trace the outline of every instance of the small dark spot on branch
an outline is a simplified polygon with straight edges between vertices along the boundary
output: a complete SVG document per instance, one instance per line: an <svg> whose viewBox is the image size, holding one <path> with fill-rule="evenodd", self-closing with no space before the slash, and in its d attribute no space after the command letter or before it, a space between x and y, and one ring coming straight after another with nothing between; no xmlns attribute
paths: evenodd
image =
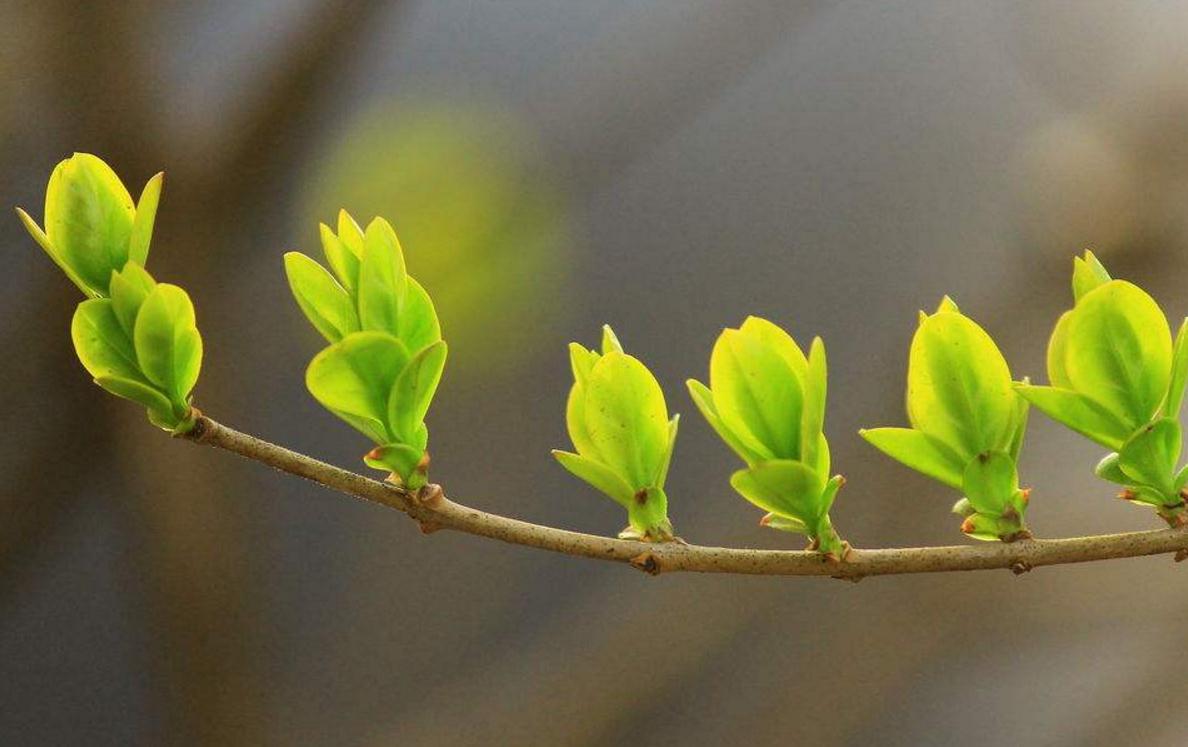
<svg viewBox="0 0 1188 747"><path fill-rule="evenodd" d="M645 552L630 559L630 564L637 569L642 571L650 575L659 575L661 571L660 563L656 556L650 552Z"/></svg>

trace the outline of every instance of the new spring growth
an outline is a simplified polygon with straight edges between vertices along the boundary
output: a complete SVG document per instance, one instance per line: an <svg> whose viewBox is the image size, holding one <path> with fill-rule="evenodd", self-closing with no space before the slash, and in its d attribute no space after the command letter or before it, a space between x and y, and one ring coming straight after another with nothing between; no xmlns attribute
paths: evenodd
<svg viewBox="0 0 1188 747"><path fill-rule="evenodd" d="M667 515L667 498L664 487L676 437L679 416L669 417L663 393L656 379L640 361L626 353L609 326L603 326L602 353L587 349L576 342L570 344L570 359L575 380L567 401L567 429L577 453L556 450L552 452L560 464L573 474L607 495L628 510L628 526L619 534L620 538L665 541L673 539L672 525Z"/></svg>
<svg viewBox="0 0 1188 747"><path fill-rule="evenodd" d="M324 406L377 444L363 459L370 467L390 471L409 489L417 489L426 484L429 460L427 449L428 433L424 420L443 371L447 352L434 306L425 289L407 274L402 250L393 228L383 218L375 218L363 231L346 211L340 211L336 233L323 223L320 228L324 254L332 272L303 254L289 251L283 261L295 300L315 328L332 344L313 358L306 372L307 389Z"/></svg>
<svg viewBox="0 0 1188 747"><path fill-rule="evenodd" d="M1021 386L1018 391L1045 414L1112 451L1096 467L1099 477L1123 486L1122 498L1151 507L1173 527L1188 524L1184 490L1188 477L1188 468L1177 472L1182 436L1179 417L1188 371L1188 320L1182 325L1173 344L1167 319L1157 303L1143 290L1126 281L1113 280L1091 251L1074 261L1073 286L1075 306L1060 317L1049 341L1047 365L1050 386Z"/></svg>
<svg viewBox="0 0 1188 747"><path fill-rule="evenodd" d="M686 383L696 406L720 437L748 466L732 475L730 483L749 502L768 512L760 522L766 526L809 536L811 548L836 559L844 557L849 548L832 527L829 511L844 480L840 475L830 476L830 451L823 432L827 374L825 349L821 338L814 338L807 358L790 335L768 320L749 316L738 329L725 329L714 345L710 363L710 387L691 379Z"/></svg>
<svg viewBox="0 0 1188 747"><path fill-rule="evenodd" d="M197 329L193 304L184 289L154 280L145 269L163 177L160 172L148 181L136 206L121 180L107 164L93 155L78 153L56 165L46 191L44 230L20 207L16 211L29 233L88 299L79 304L72 321L72 338L80 361L99 386L114 394L146 406L151 423L178 434L189 430L195 421L189 397L199 375L203 343Z"/></svg>
<svg viewBox="0 0 1188 747"><path fill-rule="evenodd" d="M921 311L919 326L910 347L906 412L912 428L878 428L859 431L866 440L892 458L963 493L964 497L954 505L953 511L965 518L961 530L975 539L1011 541L1030 536L1024 521L1029 491L1018 487L1017 462L1027 424L1028 402L1016 394L1007 363L991 338L980 326L962 314L955 303L946 296L932 316Z"/></svg>

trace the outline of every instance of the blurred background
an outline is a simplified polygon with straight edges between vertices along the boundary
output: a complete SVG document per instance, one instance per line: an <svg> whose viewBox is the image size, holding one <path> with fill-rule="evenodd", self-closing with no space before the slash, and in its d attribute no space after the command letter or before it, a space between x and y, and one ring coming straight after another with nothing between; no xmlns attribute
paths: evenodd
<svg viewBox="0 0 1188 747"><path fill-rule="evenodd" d="M949 293L997 338L1016 374L1043 380L1047 332L1070 298L1071 256L1092 246L1115 274L1144 284L1174 319L1188 313L1188 47L1188 4L1165 2L888 2L439 0L98 2L0 0L0 202L41 215L45 181L56 162L76 149L104 156L135 192L159 169L168 174L149 268L159 279L182 283L195 299L207 352L196 404L231 425L362 472L363 438L316 405L303 387L304 365L323 345L293 303L280 264L286 249L318 253L317 225L345 205L362 220L383 213L398 228L411 270L437 299L452 357L430 421L436 478L459 500L516 517L604 534L621 528L621 509L566 475L547 454L566 442L567 341L595 342L604 321L654 370L684 421L670 479L671 513L680 535L699 543L800 548L800 538L758 528L759 511L732 494L726 480L736 463L687 401L683 379L704 374L715 334L753 312L776 320L803 342L820 333L830 348L831 392L826 429L847 484L835 507L835 524L858 547L964 542L948 509L956 495L882 457L855 435L860 426L902 424L906 357L917 311ZM1039 570L870 579L857 585L810 579L661 576L444 533L426 539L402 515L344 498L221 452L172 441L145 423L141 410L99 392L76 361L66 332L78 295L10 216L2 221L0 423L0 745L466 745L470 744L1183 745L1188 713L1180 704L1187 572L1164 557ZM1157 527L1155 515L1122 503L1090 472L1100 450L1039 416L1033 417L1022 477L1034 489L1030 525L1042 537Z"/></svg>

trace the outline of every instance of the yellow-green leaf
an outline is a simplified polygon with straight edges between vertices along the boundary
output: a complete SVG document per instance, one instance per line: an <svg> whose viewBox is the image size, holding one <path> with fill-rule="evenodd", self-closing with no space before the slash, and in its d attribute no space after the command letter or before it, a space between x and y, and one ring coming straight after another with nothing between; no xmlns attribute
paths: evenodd
<svg viewBox="0 0 1188 747"><path fill-rule="evenodd" d="M402 343L391 335L380 332L357 332L326 348L311 361L306 373L306 384L312 395L323 405L380 444L391 442L396 438L387 426L388 399L397 378L408 362L409 355Z"/></svg>
<svg viewBox="0 0 1188 747"><path fill-rule="evenodd" d="M717 413L730 430L738 434L747 433L778 458L792 458L800 456L800 427L803 397L799 378L782 354L758 335L727 328L719 337L711 354L710 369L710 387Z"/></svg>
<svg viewBox="0 0 1188 747"><path fill-rule="evenodd" d="M1099 286L1080 298L1069 323L1065 355L1065 368L1072 388L1092 398L1125 420L1132 430L1146 423L1159 411L1168 391L1172 360L1172 340L1166 317L1152 298L1138 287L1126 281L1114 280Z"/></svg>
<svg viewBox="0 0 1188 747"><path fill-rule="evenodd" d="M1016 386L1018 393L1043 413L1073 430L1110 449L1117 450L1129 436L1131 428L1115 414L1089 397L1072 390L1053 387L1020 384Z"/></svg>
<svg viewBox="0 0 1188 747"><path fill-rule="evenodd" d="M112 377L144 382L144 377L140 370L133 344L131 339L120 324L110 299L92 299L80 303L74 314L71 327L71 335L79 360L94 379Z"/></svg>
<svg viewBox="0 0 1188 747"><path fill-rule="evenodd" d="M45 211L45 234L60 259L66 264L90 287L106 294L112 271L121 269L127 261L135 211L131 196L113 170L102 160L90 154L78 153L59 163L52 174L47 189Z"/></svg>
<svg viewBox="0 0 1188 747"><path fill-rule="evenodd" d="M284 255L284 265L291 290L299 306L316 329L331 343L336 343L352 332L359 331L359 321L352 300L346 291L325 268L310 258L297 252L289 252Z"/></svg>
<svg viewBox="0 0 1188 747"><path fill-rule="evenodd" d="M129 261L121 272L113 273L110 285L110 292L114 311L121 325L131 340L136 318L143 303L155 287L156 283L146 270L134 261Z"/></svg>
<svg viewBox="0 0 1188 747"><path fill-rule="evenodd" d="M723 441L749 465L774 458L774 455L748 433L736 433L727 426L717 413L711 390L700 382L689 378L686 383L691 397L703 416Z"/></svg>
<svg viewBox="0 0 1188 747"><path fill-rule="evenodd" d="M918 430L907 428L884 427L860 430L860 435L879 450L909 467L958 490L962 489L964 465L962 458L942 442Z"/></svg>
<svg viewBox="0 0 1188 747"><path fill-rule="evenodd" d="M167 393L175 404L185 402L198 377L202 355L202 341L196 326L193 305L185 291L175 285L161 283L156 285L144 301L136 318L133 339L137 359L146 378Z"/></svg>
<svg viewBox="0 0 1188 747"><path fill-rule="evenodd" d="M398 376L389 395L388 406L388 421L394 434L404 441L411 440L424 419L441 378L447 355L446 342L438 341L414 354Z"/></svg>
<svg viewBox="0 0 1188 747"><path fill-rule="evenodd" d="M552 454L561 465L573 475L588 483L617 502L625 508L629 508L635 492L629 484L614 470L588 457L560 450L553 450Z"/></svg>
<svg viewBox="0 0 1188 747"><path fill-rule="evenodd" d="M765 511L800 520L810 528L816 527L823 514L821 500L826 482L817 472L800 462L791 460L775 460L761 463L736 472L731 476L731 485L747 500Z"/></svg>
<svg viewBox="0 0 1188 747"><path fill-rule="evenodd" d="M407 288L407 275L402 251L394 231L384 218L376 218L369 225L365 234L359 272L357 295L359 319L361 328L368 331L382 331L394 335L399 335L398 323L401 300Z"/></svg>
<svg viewBox="0 0 1188 747"><path fill-rule="evenodd" d="M612 351L602 357L592 369L585 386L584 417L588 436L608 466L614 469L637 489L650 486L658 473L668 442L669 430L667 410L659 384L649 370L638 360L624 353Z"/></svg>
<svg viewBox="0 0 1188 747"><path fill-rule="evenodd" d="M159 172L146 183L136 207L133 222L128 252L128 259L142 266L145 265L149 251L164 177L163 172Z"/></svg>
<svg viewBox="0 0 1188 747"><path fill-rule="evenodd" d="M984 330L970 319L958 313L945 311L923 318L911 344L908 378L908 414L913 426L949 446L967 458L986 450L1003 447L1010 438L1010 427L1015 414L1016 402L1008 366L994 342Z"/></svg>

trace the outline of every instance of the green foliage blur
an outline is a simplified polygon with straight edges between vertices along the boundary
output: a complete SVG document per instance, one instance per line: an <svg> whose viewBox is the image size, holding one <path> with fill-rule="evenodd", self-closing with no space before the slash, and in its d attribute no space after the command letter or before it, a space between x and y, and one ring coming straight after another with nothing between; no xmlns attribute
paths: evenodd
<svg viewBox="0 0 1188 747"><path fill-rule="evenodd" d="M376 106L347 125L333 146L319 158L306 183L303 216L321 220L343 206L356 215L391 215L396 230L410 249L418 276L433 292L439 314L450 331L462 376L512 367L524 354L541 346L541 325L563 322L567 314L563 296L570 255L566 249L565 205L559 191L549 181L549 172L534 160L531 137L525 125L496 109L473 105L437 105L396 101Z"/></svg>

